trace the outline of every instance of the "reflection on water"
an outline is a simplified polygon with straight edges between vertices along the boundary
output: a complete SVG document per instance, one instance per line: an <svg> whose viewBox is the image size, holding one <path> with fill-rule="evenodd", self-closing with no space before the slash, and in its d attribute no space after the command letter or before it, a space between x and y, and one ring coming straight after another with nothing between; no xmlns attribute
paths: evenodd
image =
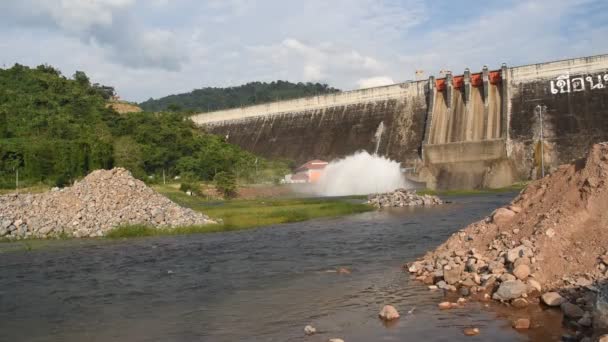
<svg viewBox="0 0 608 342"><path fill-rule="evenodd" d="M497 341L538 340L554 329L559 338L559 317L542 314L544 328L535 329L530 335L521 335L509 328L509 319L498 319L502 312L473 302L463 309L440 312L436 307L444 293L429 291L400 270L401 263L414 259L444 240L457 229L485 215L498 206L508 202L513 195L489 195L454 199L455 203L442 207L399 210L367 213L346 218L313 221L242 232L143 239L117 242L95 241L84 243L68 242L73 246L29 252L2 253L0 260L0 331L6 340L52 341L325 341L331 337L340 337L348 341ZM375 317L381 307L389 303L397 307L403 318L386 327ZM482 333L476 337L463 337L462 329L469 326L479 327ZM308 324L315 326L319 333L310 337L304 336L303 327ZM326 272L345 266L352 270L351 275Z"/></svg>

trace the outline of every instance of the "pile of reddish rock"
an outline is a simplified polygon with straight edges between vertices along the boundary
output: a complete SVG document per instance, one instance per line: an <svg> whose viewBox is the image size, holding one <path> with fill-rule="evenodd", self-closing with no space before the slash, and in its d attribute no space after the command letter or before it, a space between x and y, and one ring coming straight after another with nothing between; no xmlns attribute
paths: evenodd
<svg viewBox="0 0 608 342"><path fill-rule="evenodd" d="M455 292L481 300L495 300L516 308L521 308L536 304L559 308L563 313L568 328L574 331L572 338L580 340L608 333L608 293L604 292L608 275L608 143L594 145L586 160L563 166L547 177L532 183L508 206L498 209L488 217L457 232L436 250L428 253L420 260L407 265L408 272L431 288ZM516 328L530 327L529 317L525 317L523 310L521 319L513 323Z"/></svg>

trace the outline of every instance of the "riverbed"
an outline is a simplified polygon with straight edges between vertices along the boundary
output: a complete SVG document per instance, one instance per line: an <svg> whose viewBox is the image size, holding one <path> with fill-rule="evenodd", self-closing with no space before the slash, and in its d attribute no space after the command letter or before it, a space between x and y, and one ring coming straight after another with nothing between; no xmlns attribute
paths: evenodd
<svg viewBox="0 0 608 342"><path fill-rule="evenodd" d="M555 312L529 308L539 327L522 334L512 329L508 312L495 305L470 303L461 309L440 312L436 305L445 298L443 292L432 292L401 270L401 265L422 255L462 227L489 214L494 209L510 201L515 194L494 194L450 198L451 203L441 207L387 210L331 219L316 220L236 232L136 239L118 241L96 240L59 242L34 251L13 251L0 254L0 339L10 341L323 341L337 336L347 342L392 341L501 341L558 340L561 335L560 318ZM377 313L384 304L394 304L403 316L388 327L377 319ZM478 327L482 334L467 338L461 333L464 327ZM309 323L318 329L317 336L305 336L303 329ZM337 274L336 269L349 268L351 274Z"/></svg>

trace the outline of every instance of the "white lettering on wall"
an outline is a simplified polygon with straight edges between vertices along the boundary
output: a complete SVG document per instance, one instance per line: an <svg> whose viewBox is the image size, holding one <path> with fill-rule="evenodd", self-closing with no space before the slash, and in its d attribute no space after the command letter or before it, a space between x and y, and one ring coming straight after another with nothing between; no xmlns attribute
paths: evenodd
<svg viewBox="0 0 608 342"><path fill-rule="evenodd" d="M600 75L591 75L572 78L567 74L558 76L555 80L551 81L550 85L552 94L560 94L585 91L587 89L592 90L603 89L608 86L608 74Z"/></svg>

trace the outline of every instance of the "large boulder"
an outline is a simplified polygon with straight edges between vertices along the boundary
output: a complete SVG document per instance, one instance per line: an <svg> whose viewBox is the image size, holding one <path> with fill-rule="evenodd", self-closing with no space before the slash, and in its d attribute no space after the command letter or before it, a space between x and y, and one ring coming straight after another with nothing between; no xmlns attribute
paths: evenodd
<svg viewBox="0 0 608 342"><path fill-rule="evenodd" d="M565 300L559 293L555 292L548 292L544 294L541 297L542 302L548 306L552 307L556 307L561 305L561 304L565 302Z"/></svg>
<svg viewBox="0 0 608 342"><path fill-rule="evenodd" d="M495 212L492 218L493 222L497 224L498 225L502 225L507 223L511 221L516 214L515 212L506 208L500 208L495 211Z"/></svg>
<svg viewBox="0 0 608 342"><path fill-rule="evenodd" d="M385 305L379 313L379 317L383 320L386 321L390 321L399 318L400 316L396 308L390 305Z"/></svg>
<svg viewBox="0 0 608 342"><path fill-rule="evenodd" d="M586 313L581 308L574 304L567 302L565 302L560 305L562 311L566 317L574 319L578 319L582 317Z"/></svg>
<svg viewBox="0 0 608 342"><path fill-rule="evenodd" d="M530 274L530 269L528 265L522 264L518 266L513 270L513 272L514 276L518 278L519 280L523 280L527 279Z"/></svg>
<svg viewBox="0 0 608 342"><path fill-rule="evenodd" d="M498 289L493 295L493 299L497 300L508 301L512 299L518 298L525 294L527 290L527 286L519 280L512 280L501 283Z"/></svg>

